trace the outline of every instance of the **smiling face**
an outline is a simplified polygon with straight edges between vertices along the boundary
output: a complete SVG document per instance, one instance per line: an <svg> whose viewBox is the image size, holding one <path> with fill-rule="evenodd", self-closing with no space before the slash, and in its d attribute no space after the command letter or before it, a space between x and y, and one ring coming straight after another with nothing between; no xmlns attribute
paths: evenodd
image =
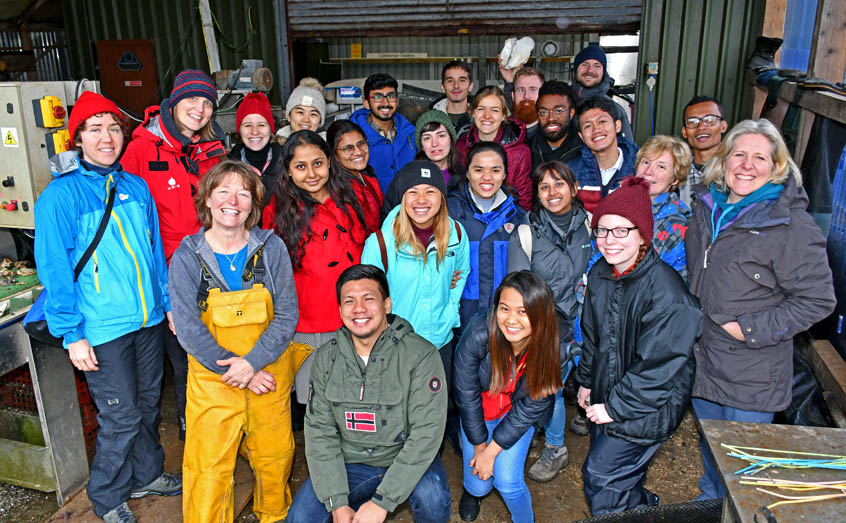
<svg viewBox="0 0 846 523"><path fill-rule="evenodd" d="M589 59L580 63L576 71L576 81L582 86L586 88L592 87L600 83L604 75L604 69L602 65L598 60L593 59Z"/></svg>
<svg viewBox="0 0 846 523"><path fill-rule="evenodd" d="M346 170L353 173L359 173L367 167L369 160L369 147L366 139L362 134L357 131L351 131L344 134L339 138L335 153L336 158L341 166Z"/></svg>
<svg viewBox="0 0 846 523"><path fill-rule="evenodd" d="M213 106L210 100L202 96L195 96L180 100L172 109L173 119L179 131L186 137L191 138L197 133L202 130L209 121L213 112Z"/></svg>
<svg viewBox="0 0 846 523"><path fill-rule="evenodd" d="M75 145L80 148L83 160L91 164L102 167L108 167L114 164L118 159L122 150L124 139L123 129L111 113L102 113L89 117L81 127L85 129L78 132L79 140Z"/></svg>
<svg viewBox="0 0 846 523"><path fill-rule="evenodd" d="M579 117L579 125L580 129L579 134L586 146L595 153L600 153L612 147L617 148L617 134L621 129L621 122L605 111L599 108L594 108L586 111Z"/></svg>
<svg viewBox="0 0 846 523"><path fill-rule="evenodd" d="M636 176L646 179L650 183L649 192L650 198L654 198L674 188L678 183L675 177L674 170L674 160L670 151L664 151L661 155L651 158L643 157L637 167L636 172Z"/></svg>
<svg viewBox="0 0 846 523"><path fill-rule="evenodd" d="M449 132L442 123L438 128L432 131L426 131L421 134L421 146L427 158L434 163L438 164L439 168L444 169L447 167L447 159L451 149L451 138Z"/></svg>
<svg viewBox="0 0 846 523"><path fill-rule="evenodd" d="M492 141L506 117L506 109L503 105L502 100L496 95L489 95L481 99L473 114L473 118L474 124L478 131L480 141Z"/></svg>
<svg viewBox="0 0 846 523"><path fill-rule="evenodd" d="M390 298L383 298L378 284L375 280L367 279L347 281L341 288L339 309L342 321L345 327L349 329L353 337L362 340L370 340L380 335L388 327L387 314L391 311L392 303Z"/></svg>
<svg viewBox="0 0 846 523"><path fill-rule="evenodd" d="M310 106L302 106L298 105L291 110L288 116L292 132L296 132L302 130L308 130L317 131L320 125L321 115L317 108Z"/></svg>
<svg viewBox="0 0 846 523"><path fill-rule="evenodd" d="M461 67L446 69L442 86L442 90L450 102L458 103L466 100L470 92L473 88L473 84L467 72Z"/></svg>
<svg viewBox="0 0 846 523"><path fill-rule="evenodd" d="M235 173L229 173L219 185L212 190L210 195L206 200L206 204L211 212L212 228L221 227L229 229L238 229L243 228L252 208L252 196L249 190L245 188L242 177Z"/></svg>
<svg viewBox="0 0 846 523"><path fill-rule="evenodd" d="M500 155L493 151L483 151L474 155L468 167L467 177L472 191L478 196L485 199L492 198L501 187L506 177L506 168Z"/></svg>
<svg viewBox="0 0 846 523"><path fill-rule="evenodd" d="M543 83L540 77L536 75L523 75L515 80L514 84L513 101L517 104L525 100L537 101L538 97L538 92Z"/></svg>
<svg viewBox="0 0 846 523"><path fill-rule="evenodd" d="M386 87L370 91L369 97L363 101L363 106L371 112L371 116L382 121L388 121L393 119L398 107L398 101L396 89L393 87Z"/></svg>
<svg viewBox="0 0 846 523"><path fill-rule="evenodd" d="M768 182L774 168L774 163L772 157L772 146L770 142L765 136L758 134L746 134L738 138L728 156L724 161L725 181L730 191L727 203L736 203Z"/></svg>
<svg viewBox="0 0 846 523"><path fill-rule="evenodd" d="M265 147L270 139L270 126L264 117L258 114L250 114L243 118L241 126L238 131L242 141L247 148L254 151L258 151Z"/></svg>
<svg viewBox="0 0 846 523"><path fill-rule="evenodd" d="M554 143L564 139L568 133L569 129L570 121L575 112L566 96L555 94L548 94L538 99L536 106L539 128L543 136L548 142Z"/></svg>
<svg viewBox="0 0 846 523"><path fill-rule="evenodd" d="M729 124L722 118L717 125L708 126L702 120L695 128L689 128L683 123L681 133L691 147L696 150L703 151L716 149L722 141L722 134L726 132ZM720 116L720 110L716 103L708 101L690 106L685 112L684 116L685 122L689 118L695 117L701 119L708 115Z"/></svg>
<svg viewBox="0 0 846 523"><path fill-rule="evenodd" d="M326 184L328 180L330 167L329 160L319 147L309 144L304 144L296 147L291 161L288 167L288 171L294 184L311 195L316 200L322 203L330 196Z"/></svg>
<svg viewBox="0 0 846 523"><path fill-rule="evenodd" d="M408 189L403 196L403 208L409 218L416 227L420 229L427 229L433 225L434 221L440 210L442 205L442 194L436 187L426 184L418 184Z"/></svg>
<svg viewBox="0 0 846 523"><path fill-rule="evenodd" d="M543 207L552 214L563 214L569 211L572 207L573 197L575 196L568 183L564 180L553 176L551 172L547 171L538 185L538 197Z"/></svg>
<svg viewBox="0 0 846 523"><path fill-rule="evenodd" d="M516 290L510 287L505 287L500 294L500 298L496 311L496 321L498 327L505 337L511 344L515 354L521 352L527 345L532 333L532 328L524 303L522 295Z"/></svg>
<svg viewBox="0 0 846 523"><path fill-rule="evenodd" d="M608 230L608 234L604 238L596 237L596 244L598 249L608 263L616 268L620 274L633 265L638 255L640 247L644 242L638 229L629 230L626 237L618 238L613 235L612 230L618 228L631 228L635 225L626 218L616 215L607 214L600 217L596 228L604 228Z"/></svg>

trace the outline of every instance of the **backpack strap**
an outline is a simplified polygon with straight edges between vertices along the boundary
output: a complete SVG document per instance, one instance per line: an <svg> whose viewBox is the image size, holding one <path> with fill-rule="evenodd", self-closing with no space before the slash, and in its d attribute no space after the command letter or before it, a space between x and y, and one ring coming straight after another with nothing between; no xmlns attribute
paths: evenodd
<svg viewBox="0 0 846 523"><path fill-rule="evenodd" d="M532 253L533 241L531 227L527 224L519 224L518 227L518 234L521 246L528 258L530 263L532 259Z"/></svg>
<svg viewBox="0 0 846 523"><path fill-rule="evenodd" d="M388 267L388 263L387 250L385 240L380 228L375 231L376 236L379 246L380 251L381 259L385 273L387 273Z"/></svg>

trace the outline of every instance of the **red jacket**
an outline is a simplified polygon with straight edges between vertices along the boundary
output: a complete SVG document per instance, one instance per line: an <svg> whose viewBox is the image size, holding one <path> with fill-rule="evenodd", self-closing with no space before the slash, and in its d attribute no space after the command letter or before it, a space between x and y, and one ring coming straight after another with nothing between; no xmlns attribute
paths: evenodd
<svg viewBox="0 0 846 523"><path fill-rule="evenodd" d="M383 195L377 179L372 176L362 172L361 177L350 174L350 183L357 195L363 211L367 227L368 234L379 229L381 225L380 212L383 200Z"/></svg>
<svg viewBox="0 0 846 523"><path fill-rule="evenodd" d="M296 331L303 333L330 332L342 327L336 295L335 284L339 276L346 268L359 263L366 235L365 230L352 209L349 210L350 218L329 198L322 204L317 204L308 235L305 240L305 253L301 261L301 267L293 270L298 299L299 319ZM276 204L275 194L262 213L262 222L266 229L275 224Z"/></svg>
<svg viewBox="0 0 846 523"><path fill-rule="evenodd" d="M531 151L526 142L526 125L510 117L502 124L494 140L505 148L507 159L507 181L518 193L520 206L527 211L531 210L533 188L532 190L531 172L532 162ZM467 155L471 146L479 141L477 128L473 125L456 143L462 165L466 165Z"/></svg>
<svg viewBox="0 0 846 523"><path fill-rule="evenodd" d="M193 200L200 178L211 168L225 158L225 150L221 141L192 142L178 131L171 115L167 99L160 105L146 108L144 123L135 129L120 163L126 171L140 176L145 180L156 203L164 251L168 262L184 237L196 233L200 226Z"/></svg>

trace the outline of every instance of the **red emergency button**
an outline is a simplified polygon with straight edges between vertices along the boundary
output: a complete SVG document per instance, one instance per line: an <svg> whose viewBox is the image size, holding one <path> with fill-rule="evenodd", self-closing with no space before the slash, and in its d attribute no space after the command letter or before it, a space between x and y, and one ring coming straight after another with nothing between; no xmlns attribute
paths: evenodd
<svg viewBox="0 0 846 523"><path fill-rule="evenodd" d="M61 106L54 106L53 109L53 115L55 119L60 120L65 118L66 112L65 108Z"/></svg>
<svg viewBox="0 0 846 523"><path fill-rule="evenodd" d="M13 200L9 203L5 204L5 210L10 211L15 211L18 209L18 205L17 200Z"/></svg>

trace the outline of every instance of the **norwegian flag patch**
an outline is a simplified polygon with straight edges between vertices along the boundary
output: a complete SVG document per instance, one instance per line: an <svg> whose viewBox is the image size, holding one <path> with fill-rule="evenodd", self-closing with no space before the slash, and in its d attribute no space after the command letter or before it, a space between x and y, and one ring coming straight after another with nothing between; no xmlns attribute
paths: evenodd
<svg viewBox="0 0 846 523"><path fill-rule="evenodd" d="M348 430L366 432L376 432L375 414L372 412L345 411L346 429Z"/></svg>

